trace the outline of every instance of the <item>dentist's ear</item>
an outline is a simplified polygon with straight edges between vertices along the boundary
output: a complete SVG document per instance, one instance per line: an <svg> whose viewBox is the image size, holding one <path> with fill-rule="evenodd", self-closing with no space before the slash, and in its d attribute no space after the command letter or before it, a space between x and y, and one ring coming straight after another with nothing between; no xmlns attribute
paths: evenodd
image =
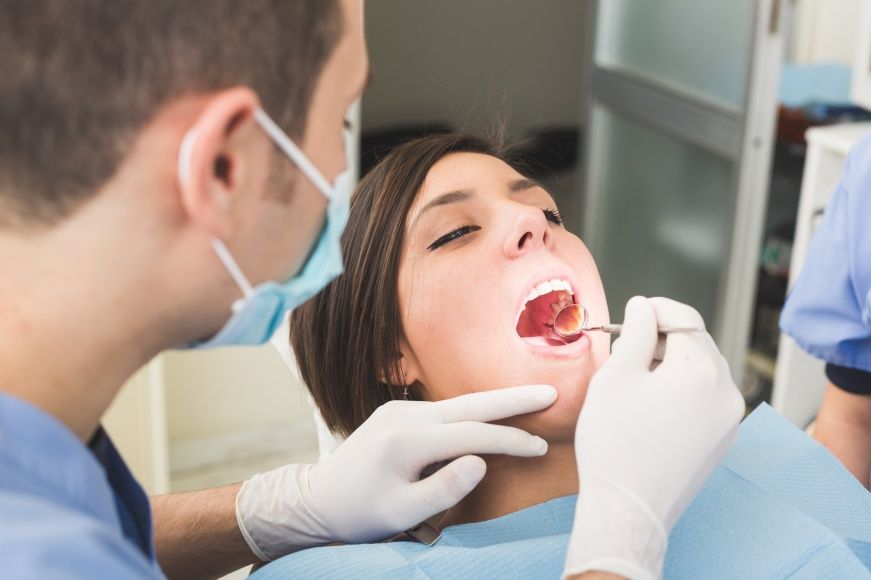
<svg viewBox="0 0 871 580"><path fill-rule="evenodd" d="M206 231L210 236L225 240L230 235L233 222L230 215L230 207L236 187L246 169L246 156L234 138L245 125L253 122L253 112L260 105L256 93L245 87L237 87L222 91L211 97L181 141L178 153L178 175L181 204L190 221Z"/></svg>

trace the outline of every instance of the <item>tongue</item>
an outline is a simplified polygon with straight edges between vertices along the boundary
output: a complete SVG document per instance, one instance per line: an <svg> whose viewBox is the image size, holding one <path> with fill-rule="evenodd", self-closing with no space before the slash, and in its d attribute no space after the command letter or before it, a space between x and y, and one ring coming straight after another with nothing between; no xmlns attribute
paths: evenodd
<svg viewBox="0 0 871 580"><path fill-rule="evenodd" d="M518 334L522 337L528 337L541 336L555 316L551 309L552 301L545 297L541 297L528 303L518 322L517 329Z"/></svg>

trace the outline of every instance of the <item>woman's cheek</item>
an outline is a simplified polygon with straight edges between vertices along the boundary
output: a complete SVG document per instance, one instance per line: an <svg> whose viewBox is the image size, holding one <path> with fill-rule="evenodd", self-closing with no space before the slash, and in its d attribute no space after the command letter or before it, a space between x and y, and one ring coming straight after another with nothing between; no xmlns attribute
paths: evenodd
<svg viewBox="0 0 871 580"><path fill-rule="evenodd" d="M439 298L439 293L426 291L427 285L432 283L426 276L416 279L412 279L410 285L411 289L409 293L410 299L407 304L405 316L406 322L405 331L408 336L414 336L422 340L437 334L443 330L442 317L446 310L445 306Z"/></svg>

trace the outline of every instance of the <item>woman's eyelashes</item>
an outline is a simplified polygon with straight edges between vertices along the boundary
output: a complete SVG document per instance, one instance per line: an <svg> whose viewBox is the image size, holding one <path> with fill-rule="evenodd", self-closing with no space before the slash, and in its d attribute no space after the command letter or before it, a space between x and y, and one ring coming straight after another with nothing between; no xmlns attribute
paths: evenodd
<svg viewBox="0 0 871 580"><path fill-rule="evenodd" d="M554 208L546 208L542 210L549 221L557 225L563 225L563 219L558 209Z"/></svg>
<svg viewBox="0 0 871 580"><path fill-rule="evenodd" d="M470 233L480 230L480 226L467 225L456 229L440 237L431 244L427 249L431 251L436 249L446 244L462 237Z"/></svg>
<svg viewBox="0 0 871 580"><path fill-rule="evenodd" d="M431 251L460 238L466 235L480 230L481 226L467 225L456 229L440 237L430 244L427 249ZM556 225L563 226L563 219L557 208L544 208L542 210L547 220Z"/></svg>

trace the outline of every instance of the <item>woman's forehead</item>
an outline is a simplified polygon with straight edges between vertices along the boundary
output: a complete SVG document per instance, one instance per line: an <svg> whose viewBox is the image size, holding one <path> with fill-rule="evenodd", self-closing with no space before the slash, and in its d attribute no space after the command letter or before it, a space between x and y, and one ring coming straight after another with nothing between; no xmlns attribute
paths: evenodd
<svg viewBox="0 0 871 580"><path fill-rule="evenodd" d="M419 207L447 192L470 190L481 196L491 195L500 196L507 196L507 185L512 181L522 177L519 173L502 160L492 156L479 153L462 152L448 155L436 162L428 173L421 188L415 205Z"/></svg>

